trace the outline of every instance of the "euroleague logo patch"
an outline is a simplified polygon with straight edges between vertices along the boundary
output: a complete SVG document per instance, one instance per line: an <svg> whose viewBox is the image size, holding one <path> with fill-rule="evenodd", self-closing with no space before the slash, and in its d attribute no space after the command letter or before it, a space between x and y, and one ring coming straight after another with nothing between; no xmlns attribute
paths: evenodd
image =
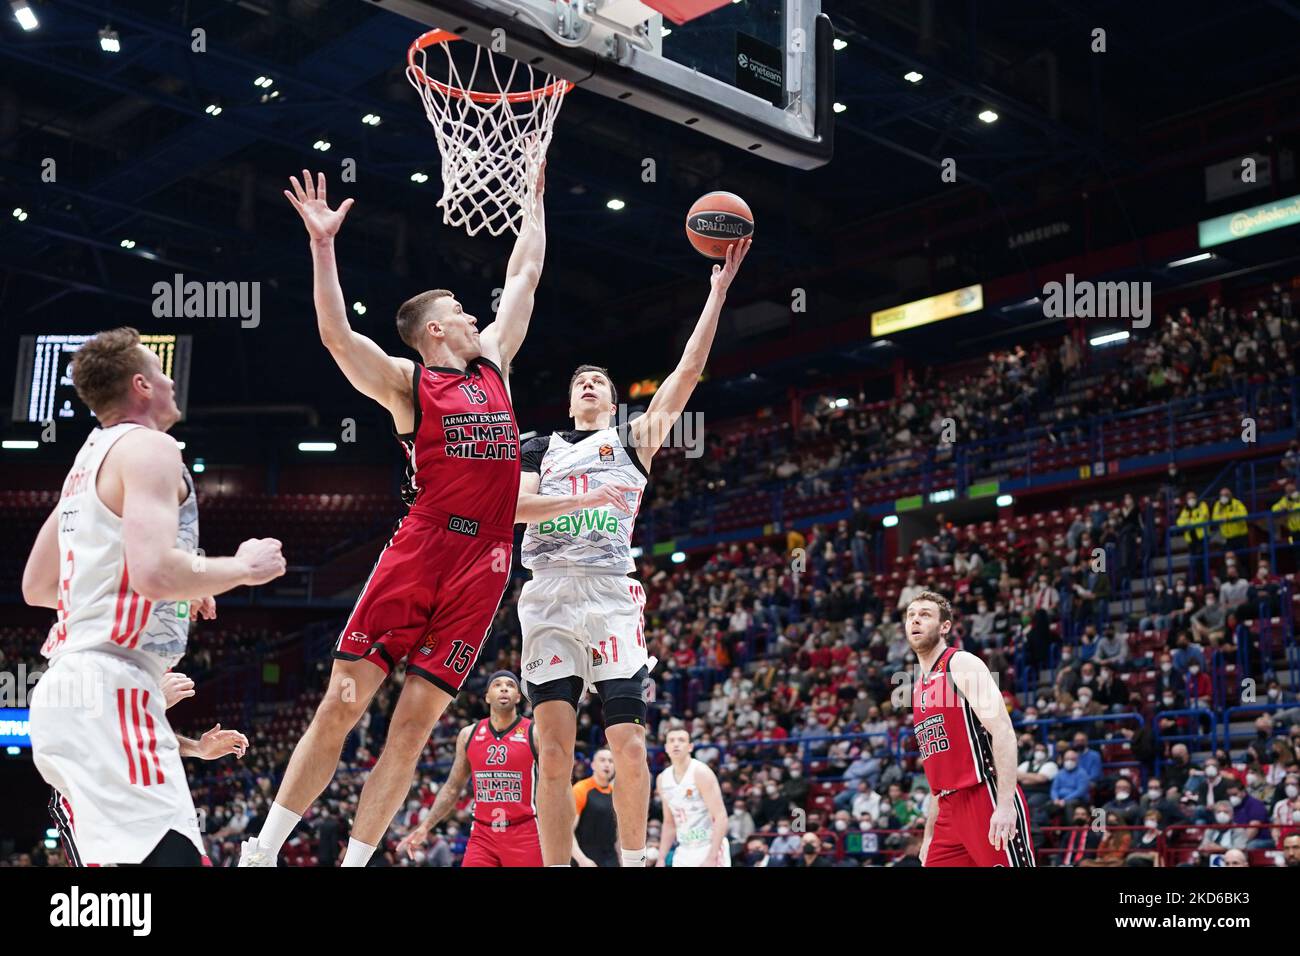
<svg viewBox="0 0 1300 956"><path fill-rule="evenodd" d="M609 444L602 444L598 450L601 462L606 463L612 463L614 460L614 454L612 446Z"/></svg>

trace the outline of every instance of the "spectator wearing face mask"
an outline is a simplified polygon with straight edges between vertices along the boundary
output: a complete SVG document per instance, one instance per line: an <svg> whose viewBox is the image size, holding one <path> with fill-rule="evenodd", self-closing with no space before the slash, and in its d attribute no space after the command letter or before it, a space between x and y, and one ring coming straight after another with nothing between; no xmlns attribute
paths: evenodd
<svg viewBox="0 0 1300 956"><path fill-rule="evenodd" d="M1248 545L1248 525L1244 519L1248 512L1244 504L1234 496L1231 489L1226 486L1220 489L1219 495L1211 510L1212 530L1212 544L1221 539L1221 546L1225 553L1235 554L1239 564L1245 561Z"/></svg>
<svg viewBox="0 0 1300 956"><path fill-rule="evenodd" d="M728 838L734 843L744 844L757 829L754 819L743 802L737 800L733 806L733 810L728 820Z"/></svg>
<svg viewBox="0 0 1300 956"><path fill-rule="evenodd" d="M1088 802L1091 786L1091 781L1086 771L1080 767L1077 752L1072 749L1066 752L1061 768L1052 781L1050 789L1050 794L1053 804L1066 809L1067 813L1071 813L1074 806Z"/></svg>
<svg viewBox="0 0 1300 956"><path fill-rule="evenodd" d="M1065 836L1063 852L1056 858L1059 866L1082 866L1085 861L1094 859L1103 836L1101 826L1092 826L1092 818L1086 806L1076 806L1069 817L1073 828Z"/></svg>
<svg viewBox="0 0 1300 956"><path fill-rule="evenodd" d="M1072 738L1073 750L1076 753L1079 765L1089 777L1090 782L1095 783L1101 779L1102 773L1102 760L1099 752L1091 747L1088 735L1082 731L1077 731Z"/></svg>
<svg viewBox="0 0 1300 956"><path fill-rule="evenodd" d="M769 854L766 842L760 838L752 838L746 844L742 862L745 867L763 868L769 866Z"/></svg>
<svg viewBox="0 0 1300 956"><path fill-rule="evenodd" d="M1187 529L1183 534L1189 553L1189 577L1194 583L1202 572L1207 536L1206 522L1210 521L1210 510L1206 503L1198 501L1194 491L1188 490L1184 497L1184 504L1176 519L1176 526Z"/></svg>
<svg viewBox="0 0 1300 956"><path fill-rule="evenodd" d="M1258 618L1265 619L1280 616L1281 612L1280 595L1280 583L1272 573L1269 563L1262 561L1257 566L1256 575L1249 583L1243 607L1243 617L1250 619Z"/></svg>
<svg viewBox="0 0 1300 956"><path fill-rule="evenodd" d="M1103 712L1108 711L1113 712L1125 709L1128 704L1129 693L1126 687L1118 678L1113 667L1107 665L1101 667L1094 693L1094 700L1101 707Z"/></svg>
<svg viewBox="0 0 1300 956"><path fill-rule="evenodd" d="M1244 785L1232 780L1226 787L1227 800L1233 809L1233 823L1248 826L1244 831L1245 848L1249 849L1274 848L1273 838L1266 828L1269 822L1269 814L1264 803L1248 793Z"/></svg>
<svg viewBox="0 0 1300 956"><path fill-rule="evenodd" d="M1271 509L1276 515L1273 522L1273 533L1288 543L1300 542L1300 491L1295 480L1288 480L1282 497L1272 505Z"/></svg>
<svg viewBox="0 0 1300 956"><path fill-rule="evenodd" d="M1201 770L1192 770L1183 789L1185 796L1191 796L1198 807L1213 807L1216 803L1227 800L1227 787L1231 781L1222 772L1217 758L1208 758Z"/></svg>
<svg viewBox="0 0 1300 956"><path fill-rule="evenodd" d="M1174 594L1167 590L1163 579L1157 578L1151 592L1146 595L1145 602L1145 611L1139 622L1138 629L1142 632L1153 630L1166 630L1169 626L1169 617L1176 608Z"/></svg>
<svg viewBox="0 0 1300 956"><path fill-rule="evenodd" d="M1214 592L1210 591L1205 594L1205 605L1193 614L1191 620L1192 631L1198 641L1218 645L1223 639L1225 635L1226 612L1218 602Z"/></svg>
<svg viewBox="0 0 1300 956"><path fill-rule="evenodd" d="M1241 577L1235 564L1226 569L1226 578L1221 584L1219 590L1219 603L1226 613L1235 612L1247 599L1250 583Z"/></svg>
<svg viewBox="0 0 1300 956"><path fill-rule="evenodd" d="M800 836L792 832L789 818L780 820L777 827L777 836L773 838L768 848L768 853L771 859L770 866L787 866L800 852L802 842Z"/></svg>
<svg viewBox="0 0 1300 956"><path fill-rule="evenodd" d="M1035 742L1029 757L1017 767L1017 780L1023 791L1032 814L1035 818L1032 822L1037 823L1042 811L1052 800L1052 784L1060 769L1057 763L1049 757L1046 743Z"/></svg>
<svg viewBox="0 0 1300 956"><path fill-rule="evenodd" d="M1221 800L1212 805L1212 821L1208 823L1198 848L1202 855L1226 853L1230 849L1245 849L1247 841L1245 829L1233 828L1233 808L1227 800Z"/></svg>
<svg viewBox="0 0 1300 956"><path fill-rule="evenodd" d="M1113 797L1103 807L1107 814L1119 817L1120 825L1129 826L1139 825L1142 811L1139 801L1134 797L1133 784L1127 778L1122 778L1116 782Z"/></svg>
<svg viewBox="0 0 1300 956"><path fill-rule="evenodd" d="M832 866L831 854L823 852L821 837L814 833L809 833L804 835L799 853L790 865L801 868L824 867Z"/></svg>

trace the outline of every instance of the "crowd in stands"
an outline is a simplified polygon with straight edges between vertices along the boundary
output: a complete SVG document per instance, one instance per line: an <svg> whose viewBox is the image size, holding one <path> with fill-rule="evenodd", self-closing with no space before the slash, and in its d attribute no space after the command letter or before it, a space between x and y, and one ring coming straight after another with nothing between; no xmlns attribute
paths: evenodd
<svg viewBox="0 0 1300 956"><path fill-rule="evenodd" d="M1207 502L1172 468L1163 487L1060 511L1032 528L939 520L896 565L883 567L864 512L834 524L720 547L695 567L644 565L647 649L658 661L649 733L653 747L676 725L691 730L696 755L716 770L727 805L733 860L742 866L916 865L930 795L910 742L910 720L896 677L916 664L900 625L902 609L924 588L949 594L954 608L953 641L982 656L999 680L1018 734L1019 780L1029 803L1040 864L1115 865L1173 861L1203 865L1220 855L1232 865L1300 861L1300 701L1272 669L1288 636L1272 620L1286 617L1295 587L1293 554L1279 572L1253 548L1244 505L1233 488ZM960 442L1011 433L1047 419L1063 442L1078 417L1204 394L1294 369L1300 324L1281 292L1257 309L1237 311L1212 303L1208 316L1169 315L1080 394L1068 390L1084 364L1075 342L1000 351L968 374L941 377L928 371L880 409L820 400L796 427L747 433L696 461L672 455L651 481L655 509L670 510L700 493L780 481L809 496L854 491L896 467L882 454L932 456L946 421L956 422ZM257 832L291 752L325 686L329 660L320 657L294 700L255 711L247 756L188 767L214 864L231 866L245 834ZM375 865L454 865L470 832L465 804L413 861L398 857L395 844L412 828L446 776L458 728L486 712L478 696L487 672L519 666L518 582L499 610L489 659L434 730L409 797ZM285 864L336 863L367 770L378 755L401 680L400 672L380 693L347 744L340 771L285 848ZM1252 736L1223 748L1197 713L1160 714L1248 701L1236 685L1224 701L1214 686L1237 661L1245 641L1259 705ZM1277 526L1287 536L1300 535L1300 450L1293 446L1281 465ZM602 741L598 700L581 707L576 776ZM195 677L226 665L201 625L182 669ZM1151 576L1149 560L1171 528L1179 566ZM870 468L850 490L835 484L834 473L852 463ZM238 654L256 654L274 635L252 632L240 638ZM30 636L0 634L0 653L23 654ZM649 840L657 848L661 809L654 805Z"/></svg>

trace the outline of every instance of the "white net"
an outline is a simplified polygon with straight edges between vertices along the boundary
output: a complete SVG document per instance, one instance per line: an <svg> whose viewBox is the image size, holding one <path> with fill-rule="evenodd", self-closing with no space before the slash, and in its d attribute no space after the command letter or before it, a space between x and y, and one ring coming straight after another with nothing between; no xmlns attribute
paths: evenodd
<svg viewBox="0 0 1300 956"><path fill-rule="evenodd" d="M466 42L462 46L473 50L472 64L461 70L450 50L456 35L433 31L443 38L430 42L428 33L409 49L407 77L420 94L428 118L435 131L441 156L442 195L437 204L443 211L444 224L465 227L471 236L484 229L495 237L508 229L518 235L526 216L533 216L532 192L540 165L546 156L558 112L572 84L502 55L499 60L489 49ZM439 58L430 48L440 49L446 61L445 70L430 70L428 62Z"/></svg>

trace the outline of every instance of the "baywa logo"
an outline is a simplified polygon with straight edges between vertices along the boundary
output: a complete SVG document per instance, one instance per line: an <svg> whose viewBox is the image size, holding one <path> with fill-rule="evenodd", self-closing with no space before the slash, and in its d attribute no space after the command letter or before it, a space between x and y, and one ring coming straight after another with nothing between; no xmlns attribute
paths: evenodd
<svg viewBox="0 0 1300 956"><path fill-rule="evenodd" d="M617 534L619 530L619 519L607 510L583 509L575 514L564 514L539 524L539 532L543 534L553 533L578 534L584 531L602 531L612 534Z"/></svg>

